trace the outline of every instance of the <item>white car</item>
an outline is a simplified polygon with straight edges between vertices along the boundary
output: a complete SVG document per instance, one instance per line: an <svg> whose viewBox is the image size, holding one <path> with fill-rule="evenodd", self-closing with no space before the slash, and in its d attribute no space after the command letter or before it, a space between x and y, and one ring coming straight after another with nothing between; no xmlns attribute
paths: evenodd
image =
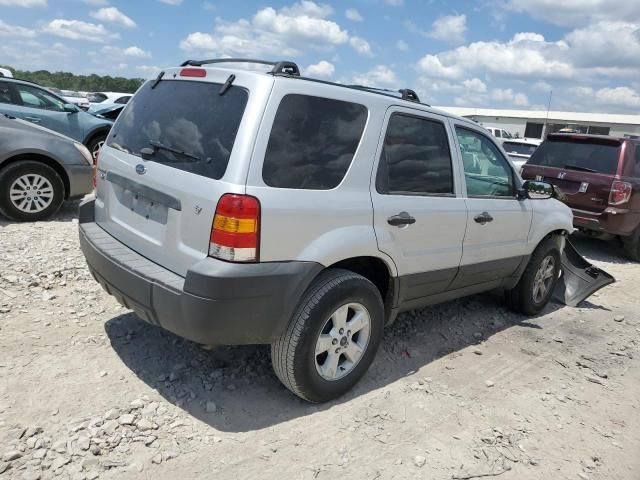
<svg viewBox="0 0 640 480"><path fill-rule="evenodd" d="M504 129L491 127L485 127L493 136L497 138L504 139L508 138L509 139L513 138L513 135Z"/></svg>
<svg viewBox="0 0 640 480"><path fill-rule="evenodd" d="M89 109L90 103L87 97L83 95L78 92L67 90L60 90L58 94L66 101L69 103L74 104L81 108L82 110L86 111Z"/></svg>
<svg viewBox="0 0 640 480"><path fill-rule="evenodd" d="M514 139L506 139L502 141L503 148L519 171L539 146L543 140L537 139L530 139L526 138L522 139L512 138Z"/></svg>
<svg viewBox="0 0 640 480"><path fill-rule="evenodd" d="M14 78L13 77L13 75L11 71L7 69L1 68L0 69L0 77Z"/></svg>
<svg viewBox="0 0 640 480"><path fill-rule="evenodd" d="M521 181L496 139L478 124L422 104L413 90L400 90L398 95L301 77L299 67L291 62L268 63L271 70L265 73L232 67L243 60L186 61L182 67L168 68L143 85L115 123L98 159L95 197L80 206L80 243L93 277L115 298L146 321L201 344L271 344L271 358L277 376L290 391L311 402L329 401L345 393L365 374L381 341L384 327L394 322L399 312L497 289L505 291L508 306L526 315L539 314L553 295L573 227L572 210L556 199L550 183ZM578 277L568 270L569 280L588 283L582 298L591 293L598 270L591 266L590 276Z"/></svg>
<svg viewBox="0 0 640 480"><path fill-rule="evenodd" d="M121 104L127 104L134 94L114 92L93 92L88 95L89 101L90 101L89 112L92 112L103 109L110 106Z"/></svg>

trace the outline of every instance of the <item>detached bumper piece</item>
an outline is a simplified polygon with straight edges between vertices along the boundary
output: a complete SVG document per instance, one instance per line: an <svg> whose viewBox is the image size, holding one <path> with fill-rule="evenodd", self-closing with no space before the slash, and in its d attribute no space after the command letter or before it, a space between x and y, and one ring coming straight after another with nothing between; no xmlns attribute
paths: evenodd
<svg viewBox="0 0 640 480"><path fill-rule="evenodd" d="M566 240L565 246L561 261L562 267L561 277L558 282L554 294L554 299L571 307L575 307L594 293L604 287L615 282L615 278L606 272L590 264L585 258L580 255L570 241Z"/></svg>

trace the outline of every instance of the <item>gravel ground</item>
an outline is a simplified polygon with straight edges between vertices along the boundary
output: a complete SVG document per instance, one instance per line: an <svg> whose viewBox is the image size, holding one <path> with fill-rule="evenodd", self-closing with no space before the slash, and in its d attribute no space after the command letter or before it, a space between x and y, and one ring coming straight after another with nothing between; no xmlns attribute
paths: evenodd
<svg viewBox="0 0 640 480"><path fill-rule="evenodd" d="M580 251L619 280L575 309L552 304L538 318L526 319L508 312L498 296L482 295L404 314L386 333L374 365L356 389L338 401L318 406L301 402L281 386L271 370L268 347L224 347L210 352L141 321L104 293L89 275L77 243L76 203L70 203L52 221L21 225L0 221L0 478L23 479L128 479L220 478L303 479L463 479L496 477L503 479L640 479L640 302L637 284L640 267L625 260L618 245L582 238L574 240Z"/></svg>

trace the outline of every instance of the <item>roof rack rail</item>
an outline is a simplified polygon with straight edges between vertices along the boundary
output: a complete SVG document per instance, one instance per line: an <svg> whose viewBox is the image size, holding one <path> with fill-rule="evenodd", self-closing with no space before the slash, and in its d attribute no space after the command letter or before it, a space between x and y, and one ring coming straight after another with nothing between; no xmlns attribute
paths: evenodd
<svg viewBox="0 0 640 480"><path fill-rule="evenodd" d="M300 70L296 63L289 61L279 61L275 62L262 60L252 59L230 58L222 58L218 59L198 60L187 60L180 65L183 66L194 66L199 67L204 65L222 63L249 63L269 65L273 66L272 70L268 73L275 75L300 76Z"/></svg>
<svg viewBox="0 0 640 480"><path fill-rule="evenodd" d="M421 103L419 98L415 91L410 89L404 89L396 90L357 85L349 85L349 87L364 90L375 92L381 92L397 94L401 94L401 99L419 103Z"/></svg>

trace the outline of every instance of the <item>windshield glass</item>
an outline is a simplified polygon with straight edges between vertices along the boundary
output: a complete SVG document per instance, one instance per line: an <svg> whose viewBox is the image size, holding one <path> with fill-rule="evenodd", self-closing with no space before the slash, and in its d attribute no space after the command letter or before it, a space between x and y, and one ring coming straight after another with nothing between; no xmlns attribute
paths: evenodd
<svg viewBox="0 0 640 480"><path fill-rule="evenodd" d="M129 102L113 127L106 145L140 157L141 149L153 149L153 154L149 160L210 178L219 179L224 175L248 98L248 92L241 87L233 86L223 95L219 95L221 84L206 82L163 80L152 89L153 81L147 82Z"/></svg>
<svg viewBox="0 0 640 480"><path fill-rule="evenodd" d="M598 173L615 174L617 170L620 155L620 145L603 141L563 139L559 140L547 140L538 148L529 160L528 164L561 168L570 168L587 169Z"/></svg>
<svg viewBox="0 0 640 480"><path fill-rule="evenodd" d="M532 145L523 143L513 142L503 142L503 147L506 152L512 154L528 155L532 155L535 151L537 147L536 145Z"/></svg>

